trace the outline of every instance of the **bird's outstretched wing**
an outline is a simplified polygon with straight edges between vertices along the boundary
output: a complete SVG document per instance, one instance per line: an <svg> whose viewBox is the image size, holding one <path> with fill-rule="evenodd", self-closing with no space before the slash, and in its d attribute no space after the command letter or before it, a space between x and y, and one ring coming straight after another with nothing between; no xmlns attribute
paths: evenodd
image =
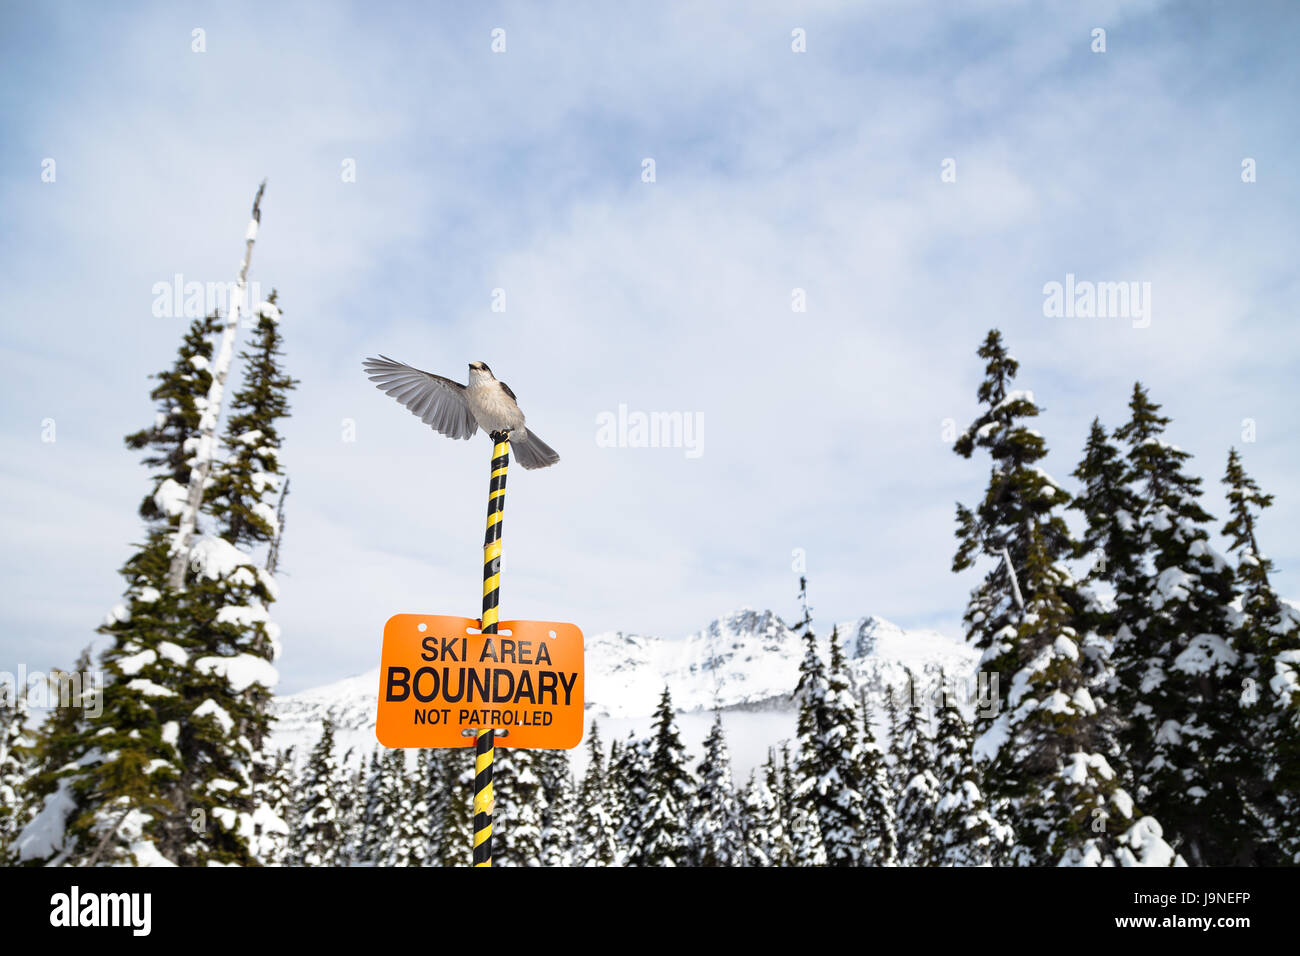
<svg viewBox="0 0 1300 956"><path fill-rule="evenodd" d="M367 358L363 364L366 374L381 389L399 401L424 422L440 433L454 439L469 439L477 430L477 424L466 401L464 385L441 376L419 370L381 355L379 359Z"/></svg>

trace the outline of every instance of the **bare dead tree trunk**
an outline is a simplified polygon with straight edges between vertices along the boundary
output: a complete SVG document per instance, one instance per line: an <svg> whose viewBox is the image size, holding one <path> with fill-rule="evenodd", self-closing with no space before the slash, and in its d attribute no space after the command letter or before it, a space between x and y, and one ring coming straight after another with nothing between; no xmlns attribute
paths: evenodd
<svg viewBox="0 0 1300 956"><path fill-rule="evenodd" d="M270 547L267 560L266 569L269 573L274 574L278 566L279 550L285 524L285 500L289 492L289 479L286 475L277 506L277 530L276 535Z"/></svg>
<svg viewBox="0 0 1300 956"><path fill-rule="evenodd" d="M225 385L233 358L235 340L242 311L246 309L247 279L250 261L260 222L260 204L266 184L264 179L256 194L245 239L246 245L238 276L237 288L230 304L220 346L213 367L213 380L207 396L207 405L201 417L194 464L191 470L186 503L173 544L168 580L170 587L178 590L183 587L193 537L195 533L204 491L216 452L216 434L223 401Z"/></svg>
<svg viewBox="0 0 1300 956"><path fill-rule="evenodd" d="M1009 552L1005 544L1002 548L1002 555L1005 567L1009 576L1013 598L1022 618L1024 617L1024 605L1023 598Z"/></svg>
<svg viewBox="0 0 1300 956"><path fill-rule="evenodd" d="M85 867L94 867L111 838L116 835L118 829L124 821L132 808L129 800L127 805L106 831L90 857L81 865Z"/></svg>

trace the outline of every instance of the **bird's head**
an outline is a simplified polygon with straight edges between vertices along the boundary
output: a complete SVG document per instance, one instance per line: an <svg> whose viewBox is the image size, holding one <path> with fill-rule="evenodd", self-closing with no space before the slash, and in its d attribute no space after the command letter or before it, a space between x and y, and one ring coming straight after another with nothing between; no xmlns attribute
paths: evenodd
<svg viewBox="0 0 1300 956"><path fill-rule="evenodd" d="M469 363L469 378L471 383L477 380L481 381L494 378L493 374L487 364L480 361L474 361Z"/></svg>

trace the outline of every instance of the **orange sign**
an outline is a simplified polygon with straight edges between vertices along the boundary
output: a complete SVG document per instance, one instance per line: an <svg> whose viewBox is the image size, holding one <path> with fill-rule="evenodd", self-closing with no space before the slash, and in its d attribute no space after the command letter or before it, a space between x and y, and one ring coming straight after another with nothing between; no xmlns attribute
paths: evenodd
<svg viewBox="0 0 1300 956"><path fill-rule="evenodd" d="M401 613L390 618L384 628L376 736L388 748L446 748L474 746L475 739L464 730L491 727L507 732L494 738L496 746L570 750L582 741L584 694L583 678L584 638L578 626L566 623L527 621L501 621L498 634L481 634L479 619Z"/></svg>

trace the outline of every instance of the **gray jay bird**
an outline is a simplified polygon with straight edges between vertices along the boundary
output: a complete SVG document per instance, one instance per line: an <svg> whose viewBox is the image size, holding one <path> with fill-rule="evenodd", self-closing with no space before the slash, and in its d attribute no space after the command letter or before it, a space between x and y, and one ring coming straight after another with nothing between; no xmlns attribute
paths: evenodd
<svg viewBox="0 0 1300 956"><path fill-rule="evenodd" d="M470 439L479 427L489 434L507 433L516 458L525 469L547 467L559 461L559 455L539 438L524 427L525 419L514 394L506 384L496 379L488 366L481 362L469 362L468 385L414 368L381 355L378 359L370 358L363 363L367 375L379 388L395 398L435 431L454 439Z"/></svg>

